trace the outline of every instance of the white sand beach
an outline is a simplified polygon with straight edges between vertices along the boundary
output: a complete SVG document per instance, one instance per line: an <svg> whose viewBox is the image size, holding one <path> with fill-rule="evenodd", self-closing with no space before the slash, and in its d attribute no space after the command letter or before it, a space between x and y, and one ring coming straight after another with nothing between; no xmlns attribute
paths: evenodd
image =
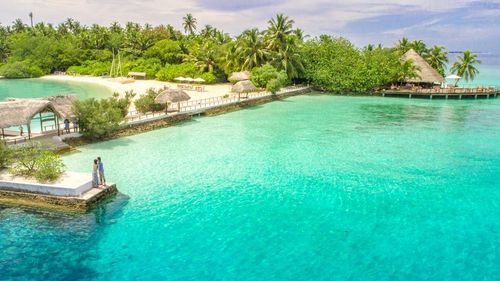
<svg viewBox="0 0 500 281"><path fill-rule="evenodd" d="M137 80L131 83L122 84L117 79L109 78L104 78L92 76L82 76L60 75L48 75L40 78L41 79L59 81L65 81L89 83L98 84L122 95L127 91L132 90L136 93L136 99L145 93L147 89L152 88L159 89L164 87L177 88L177 83L163 82L155 80ZM226 84L204 85L204 91L202 92L187 90L185 91L191 98L191 100L196 100L220 96L223 96L230 93L231 84L227 83Z"/></svg>

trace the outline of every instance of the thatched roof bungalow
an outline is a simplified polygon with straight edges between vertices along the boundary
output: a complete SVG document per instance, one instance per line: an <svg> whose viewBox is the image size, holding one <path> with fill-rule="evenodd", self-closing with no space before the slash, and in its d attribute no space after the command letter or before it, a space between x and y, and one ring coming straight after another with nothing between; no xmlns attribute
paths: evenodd
<svg viewBox="0 0 500 281"><path fill-rule="evenodd" d="M237 82L236 84L232 86L231 91L233 92L240 93L244 93L253 92L257 90L257 89L254 85L250 80L245 80L243 81Z"/></svg>
<svg viewBox="0 0 500 281"><path fill-rule="evenodd" d="M65 119L69 119L67 120L73 121L77 118L73 110L73 105L76 100L77 100L76 96L72 95L60 95L58 96L52 96L44 98L42 99L50 101L60 118Z"/></svg>
<svg viewBox="0 0 500 281"><path fill-rule="evenodd" d="M417 67L417 78L408 79L404 82L415 83L425 83L427 84L442 83L445 81L444 77L436 70L423 58L415 51L415 50L411 49L402 56L401 60L404 61L412 60L414 65Z"/></svg>
<svg viewBox="0 0 500 281"><path fill-rule="evenodd" d="M30 127L31 122L35 115L47 112L54 112L56 124L58 124L60 119L74 120L75 116L72 109L73 103L77 98L73 96L54 96L38 99L9 99L4 102L0 102L0 126L3 136L3 129L13 127L25 125L28 126L28 135L31 136Z"/></svg>
<svg viewBox="0 0 500 281"><path fill-rule="evenodd" d="M37 114L43 112L49 111L56 112L55 108L50 101L46 100L26 99L17 99L4 102L0 102L0 128L7 128L15 126L25 125L29 125L33 117Z"/></svg>
<svg viewBox="0 0 500 281"><path fill-rule="evenodd" d="M166 89L158 95L155 99L155 103L160 104L177 103L178 105L178 111L180 111L180 102L186 101L190 99L190 97L187 93L180 89Z"/></svg>
<svg viewBox="0 0 500 281"><path fill-rule="evenodd" d="M251 75L249 71L243 71L239 72L236 72L232 73L230 77L228 79L230 82L235 83L239 81L249 80L251 76Z"/></svg>

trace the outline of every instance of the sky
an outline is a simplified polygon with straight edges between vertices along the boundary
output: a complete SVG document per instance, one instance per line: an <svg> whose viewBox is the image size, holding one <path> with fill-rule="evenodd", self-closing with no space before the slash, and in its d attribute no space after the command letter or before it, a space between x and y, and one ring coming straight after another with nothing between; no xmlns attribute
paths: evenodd
<svg viewBox="0 0 500 281"><path fill-rule="evenodd" d="M459 51L469 48L493 57L500 53L500 0L353 0L347 1L331 0L202 0L24 0L0 0L0 24L9 24L18 17L29 23L29 11L34 13L34 22L59 23L70 17L88 25L95 23L106 24L116 21L123 23L130 21L155 24L171 24L180 29L182 25L182 17L187 13L192 13L198 21L199 29L206 23L235 35L248 28L255 27L265 29L269 19L278 13L283 13L294 19L296 26L301 28L312 37L324 34L345 37L360 47L370 43L391 46L403 36L413 39L422 39L430 45L444 45L451 51Z"/></svg>

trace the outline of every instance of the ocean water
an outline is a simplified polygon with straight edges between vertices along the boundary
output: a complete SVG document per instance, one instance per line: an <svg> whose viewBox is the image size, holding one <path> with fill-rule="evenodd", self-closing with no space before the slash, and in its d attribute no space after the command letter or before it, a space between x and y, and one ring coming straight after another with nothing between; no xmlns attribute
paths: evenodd
<svg viewBox="0 0 500 281"><path fill-rule="evenodd" d="M491 86L500 88L500 67L497 65L488 64L478 65L479 74L476 79L471 81L459 80L459 86L464 87L474 87L483 86L487 87ZM451 80L453 81L447 81L451 84L454 84L455 81Z"/></svg>
<svg viewBox="0 0 500 281"><path fill-rule="evenodd" d="M68 214L3 206L0 211L0 275L2 280L498 280L500 267L500 100L456 101L435 101L391 98L306 95L287 99L219 116L197 118L181 125L133 136L81 147L80 151L63 157L70 171L91 172L91 160L98 156L103 157L109 182L116 182L122 195L86 214Z"/></svg>

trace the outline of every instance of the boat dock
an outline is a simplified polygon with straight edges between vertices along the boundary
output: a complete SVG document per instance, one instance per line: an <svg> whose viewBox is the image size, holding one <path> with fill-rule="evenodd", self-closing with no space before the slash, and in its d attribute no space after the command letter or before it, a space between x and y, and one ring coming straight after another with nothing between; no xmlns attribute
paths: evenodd
<svg viewBox="0 0 500 281"><path fill-rule="evenodd" d="M477 89L470 89L422 89L394 90L387 90L376 93L383 97L403 97L411 99L413 98L428 99L442 99L446 100L451 99L459 100L466 99L484 99L497 98L500 94L500 89L493 88Z"/></svg>

